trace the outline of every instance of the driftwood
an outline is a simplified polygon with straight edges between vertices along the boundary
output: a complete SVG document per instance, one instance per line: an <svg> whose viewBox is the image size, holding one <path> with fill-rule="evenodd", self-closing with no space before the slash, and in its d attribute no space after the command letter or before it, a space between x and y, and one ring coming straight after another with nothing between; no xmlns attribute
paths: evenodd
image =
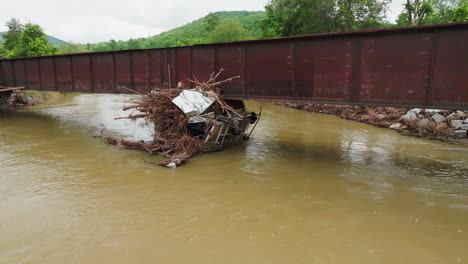
<svg viewBox="0 0 468 264"><path fill-rule="evenodd" d="M16 87L8 87L0 86L0 92L7 92L19 90L25 89L25 87L24 86Z"/></svg>
<svg viewBox="0 0 468 264"><path fill-rule="evenodd" d="M155 124L155 131L153 141L149 142L137 141L139 142L130 142L123 139L119 141L113 138L106 138L110 144L115 144L125 148L146 150L152 154L159 154L169 159L157 165L172 167L179 166L195 155L209 151L209 146L202 141L202 136L194 136L189 133L187 126L189 118L171 101L183 91L183 87L178 88L158 88L152 89L150 93L142 95L141 99L128 106L124 106L123 110L134 110L139 112L125 117L119 117L114 119L130 119L134 120L142 117L146 122ZM225 82L229 82L240 77L235 77L216 82L216 78L218 78L222 71L221 69L218 73L212 73L208 82L201 82L193 75L194 80L189 80L197 86L194 89L208 96L215 98L216 102L211 105L210 111L215 113L215 115L225 115L231 120L233 124L238 125L235 116L241 117L234 108L229 105L222 99L220 85Z"/></svg>

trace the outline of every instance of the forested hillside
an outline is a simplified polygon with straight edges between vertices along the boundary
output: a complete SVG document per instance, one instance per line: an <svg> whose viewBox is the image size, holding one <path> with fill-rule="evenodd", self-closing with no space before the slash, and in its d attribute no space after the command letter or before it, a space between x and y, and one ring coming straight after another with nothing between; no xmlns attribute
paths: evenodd
<svg viewBox="0 0 468 264"><path fill-rule="evenodd" d="M217 26L222 26L223 23L230 22L239 23L241 27L239 30L244 31L243 37L246 39L252 39L259 38L261 34L260 25L265 13L260 11L255 12L243 11L224 11L222 12L210 13L209 15L182 26L148 38L132 39L125 41L119 41L111 40L108 42L86 45L81 47L95 51L147 48L156 48L181 46L205 43L210 42L210 35L211 31L215 30ZM229 38L224 41L229 41Z"/></svg>
<svg viewBox="0 0 468 264"><path fill-rule="evenodd" d="M67 44L69 43L67 42L52 36L46 35L48 42L52 45L57 46ZM3 39L3 35L8 32L0 32L0 43Z"/></svg>

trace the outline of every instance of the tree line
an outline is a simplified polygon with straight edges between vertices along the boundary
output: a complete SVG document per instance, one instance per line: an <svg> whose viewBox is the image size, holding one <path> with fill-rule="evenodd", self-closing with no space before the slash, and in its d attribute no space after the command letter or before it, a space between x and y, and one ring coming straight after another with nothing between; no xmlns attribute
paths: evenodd
<svg viewBox="0 0 468 264"><path fill-rule="evenodd" d="M186 25L152 37L122 41L110 40L106 42L91 44L66 44L55 47L49 44L43 31L39 25L31 24L21 24L19 20L14 18L7 22L8 32L3 36L3 40L0 44L0 58L7 58L83 52L172 47L219 42L297 35L372 29L416 25L459 22L468 21L468 0L407 0L395 23L390 23L387 18L388 8L391 0L270 0L265 7L266 12L248 12L244 11L211 13L207 16Z"/></svg>

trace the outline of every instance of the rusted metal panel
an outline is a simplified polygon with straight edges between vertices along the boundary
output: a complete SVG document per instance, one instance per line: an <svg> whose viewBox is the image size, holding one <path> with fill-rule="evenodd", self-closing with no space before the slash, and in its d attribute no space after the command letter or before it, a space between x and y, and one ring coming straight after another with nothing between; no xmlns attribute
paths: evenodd
<svg viewBox="0 0 468 264"><path fill-rule="evenodd" d="M2 76L3 80L3 85L8 86L10 87L15 86L14 80L13 67L12 61L11 61L3 60L5 61L1 61Z"/></svg>
<svg viewBox="0 0 468 264"><path fill-rule="evenodd" d="M296 42L295 80L298 97L302 100L312 99L317 100L332 101L336 100L343 101L351 101L351 83L350 83L352 71L352 45L350 40L341 38L332 38L334 39L312 40L305 40Z"/></svg>
<svg viewBox="0 0 468 264"><path fill-rule="evenodd" d="M438 32L438 40L436 43L437 46L434 50L434 67L432 85L432 101L435 106L443 106L450 105L454 107L467 106L468 102L468 35L466 31L458 30L446 30L448 31Z"/></svg>
<svg viewBox="0 0 468 264"><path fill-rule="evenodd" d="M132 83L130 71L130 56L128 52L121 52L119 53L115 53L114 56L114 61L115 75L117 84L117 88L121 86L123 86L127 88L132 88ZM127 92L124 90L119 90L119 92Z"/></svg>
<svg viewBox="0 0 468 264"><path fill-rule="evenodd" d="M191 63L190 58L191 60L190 48L177 48L179 49L175 49L176 54L175 55L175 80L182 83L184 87L190 87L192 83L188 81L188 79L192 79L191 72Z"/></svg>
<svg viewBox="0 0 468 264"><path fill-rule="evenodd" d="M360 74L361 84L359 88L359 98L361 103L392 103L412 105L421 105L425 103L428 90L428 78L429 66L431 58L432 42L432 35L430 31L414 32L403 34L396 36L391 34L376 36L371 36L363 38L361 50Z"/></svg>
<svg viewBox="0 0 468 264"><path fill-rule="evenodd" d="M113 58L112 54L93 54L91 62L91 67L93 79L93 91L97 93L115 93L114 75Z"/></svg>
<svg viewBox="0 0 468 264"><path fill-rule="evenodd" d="M71 61L69 57L57 57L56 59L55 57L56 77L56 81L57 89L61 91L68 92L73 90L73 85L71 67Z"/></svg>
<svg viewBox="0 0 468 264"><path fill-rule="evenodd" d="M16 60L14 61L13 62L14 73L15 79L15 85L18 86L25 86L27 85L26 78L25 65L24 60Z"/></svg>
<svg viewBox="0 0 468 264"><path fill-rule="evenodd" d="M160 50L149 50L150 66L150 84L152 87L155 86L161 86L161 54Z"/></svg>
<svg viewBox="0 0 468 264"><path fill-rule="evenodd" d="M224 91L226 96L229 96L242 98L244 90L243 90L245 82L245 77L243 69L243 54L242 47L238 45L231 46L220 46L215 49L215 58L216 72L218 72L222 67L223 71L220 75L218 79L222 80L233 77L239 76L240 78L234 80L221 86Z"/></svg>
<svg viewBox="0 0 468 264"><path fill-rule="evenodd" d="M145 93L149 92L149 59L147 51L132 51L131 61L132 65L131 64L132 72L131 70L132 76L132 89L142 93Z"/></svg>
<svg viewBox="0 0 468 264"><path fill-rule="evenodd" d="M257 97L268 98L281 97L285 99L294 99L294 95L292 87L292 61L290 45L288 42L281 42L274 45L269 45L266 43L257 43L247 46L246 55L248 97L251 98L259 98Z"/></svg>
<svg viewBox="0 0 468 264"><path fill-rule="evenodd" d="M38 60L36 59L30 59L32 60L27 60L26 59L25 64L27 75L27 83L28 89L36 90L40 90L40 80L39 67Z"/></svg>
<svg viewBox="0 0 468 264"><path fill-rule="evenodd" d="M55 80L54 67L53 58L51 57L48 57L44 58L40 58L39 60L39 64L41 76L40 77L41 89L44 90L48 91L52 91L56 90L56 84Z"/></svg>
<svg viewBox="0 0 468 264"><path fill-rule="evenodd" d="M83 55L77 55L71 57L73 66L72 68L73 72L73 85L75 90L85 92L92 92L92 82L90 73L91 69L89 58L89 56Z"/></svg>
<svg viewBox="0 0 468 264"><path fill-rule="evenodd" d="M210 46L201 46L192 49L192 74L198 79L202 81L207 81L215 70L214 59L214 47Z"/></svg>

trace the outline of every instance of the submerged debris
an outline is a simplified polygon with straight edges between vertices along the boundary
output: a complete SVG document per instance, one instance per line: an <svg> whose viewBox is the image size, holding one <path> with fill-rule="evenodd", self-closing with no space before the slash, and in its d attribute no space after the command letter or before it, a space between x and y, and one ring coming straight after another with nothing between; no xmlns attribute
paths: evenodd
<svg viewBox="0 0 468 264"><path fill-rule="evenodd" d="M216 74L213 73L207 82L201 82L196 79L190 81L195 84L195 88L187 89L182 87L176 88L155 88L149 94L143 95L140 100L129 106L124 107L124 110L137 110L138 114L131 114L126 117L119 117L115 119L133 119L144 118L147 123L155 123L154 139L150 142L139 141L131 142L124 139L119 141L113 138L107 138L108 143L118 145L125 148L142 149L154 154L159 154L169 159L157 164L171 168L179 166L195 155L207 152L220 150L225 146L237 143L248 137L246 131L250 125L258 121L257 116L254 112L247 112L242 101L232 100L224 100L221 96L220 84L230 81L236 77L222 81L216 82L216 78L220 75L221 71Z"/></svg>

